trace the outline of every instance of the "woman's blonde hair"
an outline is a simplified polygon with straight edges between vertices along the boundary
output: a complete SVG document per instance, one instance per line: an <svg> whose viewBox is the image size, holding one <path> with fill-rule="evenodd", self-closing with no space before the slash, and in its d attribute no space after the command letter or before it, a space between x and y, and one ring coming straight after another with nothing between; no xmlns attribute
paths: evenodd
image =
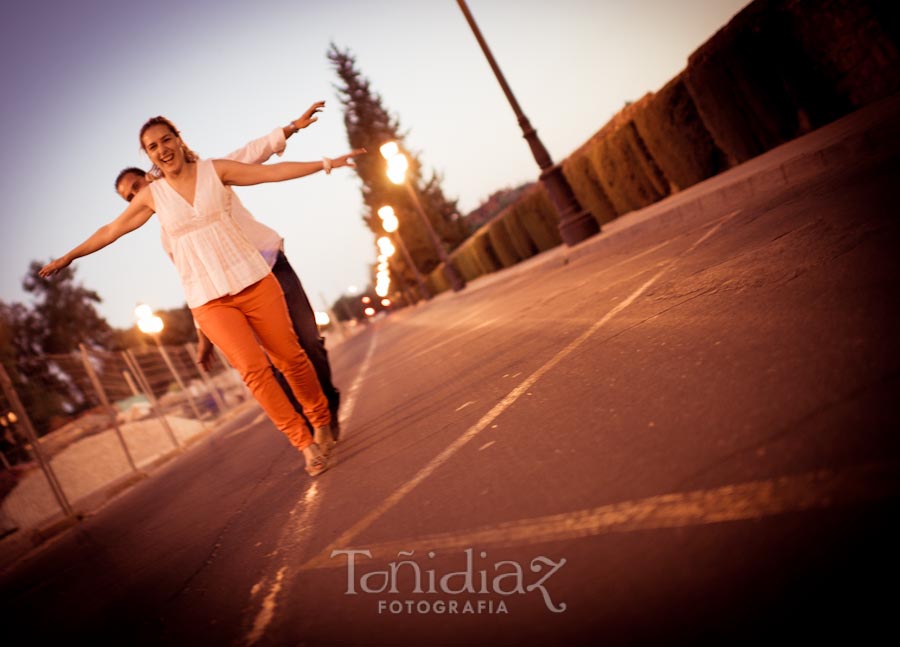
<svg viewBox="0 0 900 647"><path fill-rule="evenodd" d="M186 145L181 137L180 132L170 120L162 116L151 117L141 128L139 135L140 147L145 153L147 152L142 139L145 132L151 127L157 125L165 125L181 142L185 157L188 162L195 162L199 160L199 156ZM147 174L146 178L149 182L162 177L163 173L154 163Z"/></svg>

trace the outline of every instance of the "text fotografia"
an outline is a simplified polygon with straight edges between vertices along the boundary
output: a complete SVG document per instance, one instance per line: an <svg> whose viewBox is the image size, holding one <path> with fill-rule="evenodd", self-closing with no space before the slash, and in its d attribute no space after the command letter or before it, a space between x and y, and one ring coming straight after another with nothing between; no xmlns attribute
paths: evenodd
<svg viewBox="0 0 900 647"><path fill-rule="evenodd" d="M531 559L527 569L517 561L503 560L489 564L486 551L478 553L480 559L477 569L474 549L465 549L466 565L463 570L440 573L435 568L424 568L411 558L415 557L415 551L400 551L397 555L399 561L390 561L383 570L366 570L360 557L372 559L371 550L333 550L329 558L345 555L347 559L347 582L346 595L372 594L410 595L417 594L437 595L439 599L378 599L378 613L409 614L503 614L508 612L505 600L457 599L451 596L477 595L524 596L535 592L540 594L548 610L555 613L566 611L566 603L555 604L547 587L548 580L567 562L564 558L557 561L541 556ZM401 590L397 581L401 570L411 577L414 585L408 590ZM425 554L430 561L437 555L433 551Z"/></svg>

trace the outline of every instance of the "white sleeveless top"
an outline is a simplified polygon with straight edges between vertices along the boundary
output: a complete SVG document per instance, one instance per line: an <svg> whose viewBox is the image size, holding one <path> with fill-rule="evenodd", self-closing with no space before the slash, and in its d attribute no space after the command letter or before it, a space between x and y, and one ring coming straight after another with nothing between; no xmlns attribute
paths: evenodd
<svg viewBox="0 0 900 647"><path fill-rule="evenodd" d="M236 294L270 274L270 267L257 249L249 241L231 215L233 193L227 190L218 177L211 160L197 161L194 205L190 204L162 178L150 183L151 190L160 224L170 245L171 256L181 280L188 307L194 308L222 296Z"/></svg>

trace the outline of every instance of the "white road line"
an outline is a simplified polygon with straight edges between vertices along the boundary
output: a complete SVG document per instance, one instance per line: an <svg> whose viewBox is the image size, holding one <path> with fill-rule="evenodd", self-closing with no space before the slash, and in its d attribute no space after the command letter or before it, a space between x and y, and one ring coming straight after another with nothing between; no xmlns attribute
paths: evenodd
<svg viewBox="0 0 900 647"><path fill-rule="evenodd" d="M268 593L261 603L252 623L251 629L245 637L245 643L248 647L258 642L275 616L281 584L288 569L287 561L293 550L293 546L306 541L310 535L314 519L317 515L322 502L319 492L319 482L314 480L305 492L303 497L290 513L290 519L284 528L272 554L273 557L281 557L280 564ZM256 593L265 586L268 578L264 577L252 586L250 592L251 602ZM287 544L289 538L292 545Z"/></svg>
<svg viewBox="0 0 900 647"><path fill-rule="evenodd" d="M343 435L343 429L345 422L350 420L358 399L359 391L364 379L368 373L374 351L377 344L377 329L372 334L372 338L368 349L361 366L354 380L343 399L340 411L340 420Z"/></svg>
<svg viewBox="0 0 900 647"><path fill-rule="evenodd" d="M661 270L639 287L583 333L530 375L511 391L477 422L448 446L426 465L376 507L349 528L320 553L328 557L334 549L341 549L349 545L356 537L397 504L422 482L430 476L464 446L508 409L542 377L575 351L600 329L637 299L665 273L674 266L681 257L689 253L715 233L728 220L736 215L736 211L725 216L687 249L664 265ZM309 564L316 561L320 558L314 558Z"/></svg>
<svg viewBox="0 0 900 647"><path fill-rule="evenodd" d="M570 540L607 534L705 525L770 517L781 514L850 505L896 496L900 493L895 475L899 466L893 463L861 465L841 470L823 470L731 485L710 489L671 493L565 513L508 522L464 531L411 538L356 548L370 551L374 558L395 557L401 551L454 551L469 548L509 547ZM305 565L306 569L343 567L346 562L323 553L315 560Z"/></svg>
<svg viewBox="0 0 900 647"><path fill-rule="evenodd" d="M266 628L274 616L276 599L281 589L283 579L287 567L282 567L278 572L276 576L275 582L263 602L262 607L255 620L251 631L246 638L245 644L252 645L256 643L262 636Z"/></svg>
<svg viewBox="0 0 900 647"><path fill-rule="evenodd" d="M245 638L245 643L248 647L259 641L274 618L277 610L278 596L281 590L281 584L288 570L288 565L293 557L300 551L311 535L311 531L323 503L319 487L322 481L312 480L303 496L289 513L289 520L283 528L271 556L278 559L277 570L274 581L254 618L250 630ZM357 402L360 388L367 375L377 340L376 332L373 332L369 346L361 366L349 388L343 398L340 420L343 429L351 418ZM263 577L260 581L254 584L250 591L251 605L256 593L266 585L268 577Z"/></svg>

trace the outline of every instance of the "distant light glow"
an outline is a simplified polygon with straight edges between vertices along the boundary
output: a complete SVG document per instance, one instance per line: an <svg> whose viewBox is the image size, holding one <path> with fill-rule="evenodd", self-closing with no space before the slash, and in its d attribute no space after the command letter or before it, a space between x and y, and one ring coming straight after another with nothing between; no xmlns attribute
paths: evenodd
<svg viewBox="0 0 900 647"><path fill-rule="evenodd" d="M391 141L382 145L379 150L384 159L389 160L393 157L399 154L399 147L397 143L393 141Z"/></svg>
<svg viewBox="0 0 900 647"><path fill-rule="evenodd" d="M391 233L397 230L399 223L392 206L386 205L379 208L377 212L382 221L382 227L387 233Z"/></svg>
<svg viewBox="0 0 900 647"><path fill-rule="evenodd" d="M405 155L399 154L389 158L388 163L387 174L389 179L395 184L401 184L405 181L408 168L408 161Z"/></svg>
<svg viewBox="0 0 900 647"><path fill-rule="evenodd" d="M375 309L371 307L367 307L364 311L365 315L370 317L374 315L376 311L375 310Z"/></svg>
<svg viewBox="0 0 900 647"><path fill-rule="evenodd" d="M164 324L161 318L155 315L153 315L147 318L139 319L137 323L138 328L145 334L158 334L163 330Z"/></svg>
<svg viewBox="0 0 900 647"><path fill-rule="evenodd" d="M381 301L381 305L384 307L390 307L392 303L390 299L388 298L383 298Z"/></svg>
<svg viewBox="0 0 900 647"><path fill-rule="evenodd" d="M320 326L324 326L329 325L331 321L329 316L326 312L318 311L314 312L316 324Z"/></svg>
<svg viewBox="0 0 900 647"><path fill-rule="evenodd" d="M380 251L382 256L389 257L393 255L396 251L394 245L388 237L384 236L385 237L380 237L377 241L377 245Z"/></svg>
<svg viewBox="0 0 900 647"><path fill-rule="evenodd" d="M142 303L135 307L134 311L134 315L137 320L148 319L154 315L152 308L148 304Z"/></svg>

